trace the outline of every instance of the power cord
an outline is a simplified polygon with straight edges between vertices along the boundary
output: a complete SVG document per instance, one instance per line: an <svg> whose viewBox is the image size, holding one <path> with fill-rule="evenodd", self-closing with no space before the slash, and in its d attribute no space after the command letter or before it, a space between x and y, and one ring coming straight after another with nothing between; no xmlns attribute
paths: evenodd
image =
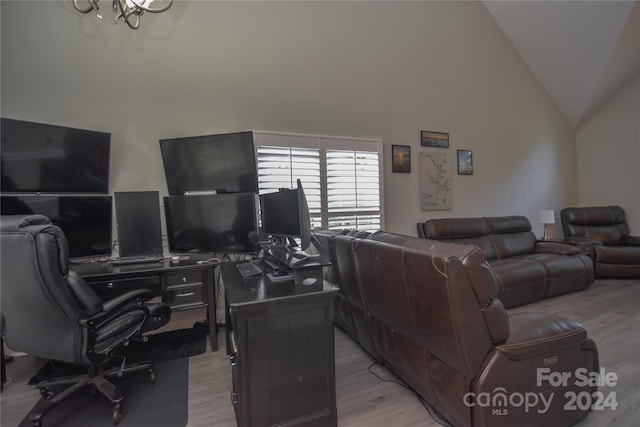
<svg viewBox="0 0 640 427"><path fill-rule="evenodd" d="M367 371L373 375L381 381L386 382L392 382L397 384L413 392L414 394L436 423L446 427L452 427L444 418L440 416L434 408L424 399L417 393L406 384L402 381L394 379L390 379L381 377L378 373L374 372L372 368L376 365L380 366L378 362L375 361L370 364Z"/></svg>

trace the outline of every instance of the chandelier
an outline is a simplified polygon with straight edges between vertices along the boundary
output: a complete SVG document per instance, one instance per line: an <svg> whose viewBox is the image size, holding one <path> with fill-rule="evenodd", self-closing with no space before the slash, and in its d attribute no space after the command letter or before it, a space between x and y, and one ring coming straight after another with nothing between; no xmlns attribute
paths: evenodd
<svg viewBox="0 0 640 427"><path fill-rule="evenodd" d="M171 7L173 0L166 0L164 5L151 9L150 4L155 0L112 0L112 10L114 14L113 24L116 24L118 20L122 18L130 28L135 30L139 28L140 18L145 12L154 13L160 13L166 11ZM95 10L98 18L102 20L102 15L99 6L99 0L72 0L74 7L78 12L85 13ZM85 2L88 4L83 8L80 4Z"/></svg>

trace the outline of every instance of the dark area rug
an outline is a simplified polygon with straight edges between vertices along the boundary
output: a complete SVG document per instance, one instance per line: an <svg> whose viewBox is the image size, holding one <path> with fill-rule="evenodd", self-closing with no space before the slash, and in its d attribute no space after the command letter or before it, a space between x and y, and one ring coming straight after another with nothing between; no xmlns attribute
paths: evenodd
<svg viewBox="0 0 640 427"><path fill-rule="evenodd" d="M122 417L118 427L139 427L143 426L166 427L185 427L188 419L188 358L180 358L170 361L164 361L155 363L155 384L148 383L146 373L135 373L110 380L123 392ZM42 426L88 427L113 427L112 418L113 407L108 400L98 393L92 396L85 387L62 402L43 417ZM45 401L41 398L29 414L25 417L18 427L31 427L30 415Z"/></svg>
<svg viewBox="0 0 640 427"><path fill-rule="evenodd" d="M206 349L208 327L201 323L196 323L193 328L177 330L151 335L147 342L137 341L132 341L118 353L126 357L126 363L132 363L146 361L157 362L189 357L204 353ZM62 376L82 374L87 372L87 367L54 361L47 361L29 381L29 385L34 385L41 381ZM115 366L122 362L121 358L114 358L110 366Z"/></svg>

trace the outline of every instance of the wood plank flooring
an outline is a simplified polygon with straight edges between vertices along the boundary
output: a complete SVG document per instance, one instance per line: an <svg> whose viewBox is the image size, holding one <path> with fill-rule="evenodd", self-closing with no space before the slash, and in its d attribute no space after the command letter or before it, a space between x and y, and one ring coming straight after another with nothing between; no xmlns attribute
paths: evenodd
<svg viewBox="0 0 640 427"><path fill-rule="evenodd" d="M640 280L597 280L588 290L558 297L510 310L514 312L535 311L553 313L582 322L598 346L601 365L608 371L616 372L619 378L618 385L606 391L615 391L619 405L617 410L593 411L578 427L627 426L640 426L640 284ZM439 425L428 413L413 392L392 381L396 378L384 368L376 365L371 367L372 359L340 329L336 329L335 338L338 425L356 427L419 426L430 427ZM231 372L225 350L223 330L218 338L221 350L190 358L189 397L189 426L235 426L235 416L230 402ZM39 393L25 383L43 362L28 356L21 356L7 366L7 374L12 380L5 387L1 397L1 411L0 426L5 427L17 426L24 416L39 398ZM370 372L375 373L382 378L391 381L382 381Z"/></svg>

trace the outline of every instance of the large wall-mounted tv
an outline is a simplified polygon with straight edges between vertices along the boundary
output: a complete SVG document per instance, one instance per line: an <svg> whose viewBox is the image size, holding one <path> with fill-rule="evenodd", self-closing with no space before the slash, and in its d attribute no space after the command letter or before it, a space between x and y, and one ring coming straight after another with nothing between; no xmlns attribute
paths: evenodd
<svg viewBox="0 0 640 427"><path fill-rule="evenodd" d="M0 124L1 141L0 145L1 163L1 179L0 192L7 193L108 193L111 133L3 118Z"/></svg>
<svg viewBox="0 0 640 427"><path fill-rule="evenodd" d="M111 255L112 242L112 196L60 196L38 195L21 195L19 196L2 196L0 202L0 211L2 215L27 214L40 214L48 217L53 223L61 228L67 239L70 258L85 258Z"/></svg>
<svg viewBox="0 0 640 427"><path fill-rule="evenodd" d="M235 133L167 139L160 140L160 144L168 189L169 195L183 195L189 192L214 190L218 193L253 192L257 194L258 184L252 131Z"/></svg>
<svg viewBox="0 0 640 427"><path fill-rule="evenodd" d="M256 212L256 193L234 193L228 194L181 196L164 196L164 205L166 217L169 248L172 253L255 253L257 249L249 240L249 232L255 232L257 227Z"/></svg>

